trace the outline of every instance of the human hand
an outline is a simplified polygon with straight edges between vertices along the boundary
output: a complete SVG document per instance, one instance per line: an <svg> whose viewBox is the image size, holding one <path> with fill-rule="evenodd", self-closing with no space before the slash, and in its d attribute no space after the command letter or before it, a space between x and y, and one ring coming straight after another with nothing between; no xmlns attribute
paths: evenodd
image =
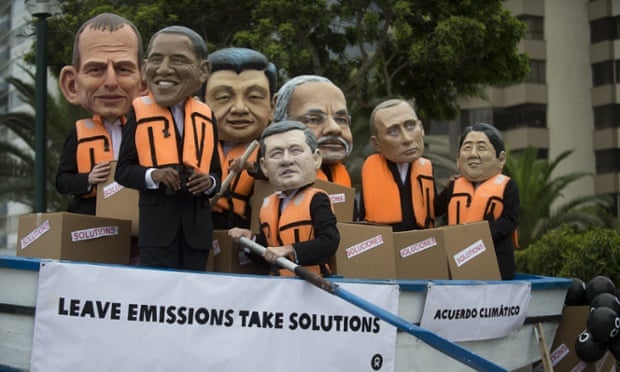
<svg viewBox="0 0 620 372"><path fill-rule="evenodd" d="M286 257L294 252L292 245L284 245L286 246L269 247L264 251L263 256L266 261L270 263L275 264L279 257Z"/></svg>
<svg viewBox="0 0 620 372"><path fill-rule="evenodd" d="M103 162L95 165L89 173L88 176L88 183L92 185L105 182L107 180L111 170L110 162Z"/></svg>
<svg viewBox="0 0 620 372"><path fill-rule="evenodd" d="M255 162L247 161L242 164L241 158L237 158L233 160L232 160L229 165L229 172L233 172L237 173L243 170L245 170L250 171L254 169L256 164Z"/></svg>
<svg viewBox="0 0 620 372"><path fill-rule="evenodd" d="M197 195L206 191L213 186L213 181L211 177L207 174L196 171L189 176L187 184L185 185L190 193L194 195Z"/></svg>
<svg viewBox="0 0 620 372"><path fill-rule="evenodd" d="M168 167L156 169L151 173L151 177L154 182L165 185L168 188L174 191L178 191L181 189L180 176L177 170Z"/></svg>
<svg viewBox="0 0 620 372"><path fill-rule="evenodd" d="M230 237L234 240L232 241L238 242L241 237L248 238L246 239L251 239L253 234L252 233L249 229L238 228L236 227L231 229L228 232L229 237Z"/></svg>

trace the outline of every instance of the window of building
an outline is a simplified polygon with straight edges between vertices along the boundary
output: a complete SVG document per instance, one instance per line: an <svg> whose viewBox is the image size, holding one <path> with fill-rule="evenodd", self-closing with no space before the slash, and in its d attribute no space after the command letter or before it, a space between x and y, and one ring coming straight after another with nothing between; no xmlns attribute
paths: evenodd
<svg viewBox="0 0 620 372"><path fill-rule="evenodd" d="M613 64L615 68L614 70L615 74L615 83L620 83L620 60L615 60L614 59Z"/></svg>
<svg viewBox="0 0 620 372"><path fill-rule="evenodd" d="M0 68L1 66L3 68L10 63L10 49L7 47L2 47L1 45L3 44L0 44Z"/></svg>
<svg viewBox="0 0 620 372"><path fill-rule="evenodd" d="M429 123L424 126L429 128L427 129L425 128L427 134L432 135L445 135L449 133L449 128L451 124L452 126L452 122L436 120L432 119Z"/></svg>
<svg viewBox="0 0 620 372"><path fill-rule="evenodd" d="M460 120L461 122L461 130L476 123L482 122L492 124L493 122L493 112L492 108L478 108L480 109L461 110Z"/></svg>
<svg viewBox="0 0 620 372"><path fill-rule="evenodd" d="M533 40L544 40L544 17L540 16L526 15L520 15L516 18L526 23L527 29L524 39Z"/></svg>
<svg viewBox="0 0 620 372"><path fill-rule="evenodd" d="M592 73L592 81L594 86L599 86L607 84L612 84L615 82L614 75L614 60L602 61L604 62L595 63L591 65Z"/></svg>
<svg viewBox="0 0 620 372"><path fill-rule="evenodd" d="M546 128L546 116L547 106L544 104L524 104L511 107L501 108L495 108L493 112L493 124L499 129L503 131L513 129L527 127Z"/></svg>
<svg viewBox="0 0 620 372"><path fill-rule="evenodd" d="M2 114L6 114L8 111L8 98L9 84L3 79L1 80L0 81L0 115Z"/></svg>
<svg viewBox="0 0 620 372"><path fill-rule="evenodd" d="M7 203L0 203L0 217L0 226L5 226L5 228L0 229L0 247L7 247L8 242L7 235L7 231L6 226L8 226L7 219L8 212L8 208Z"/></svg>
<svg viewBox="0 0 620 372"><path fill-rule="evenodd" d="M598 106L593 108L594 114L594 125L595 129L616 128L620 127L620 104L608 104L610 105Z"/></svg>
<svg viewBox="0 0 620 372"><path fill-rule="evenodd" d="M8 103L9 111L13 110L22 105L26 103L22 100L22 95L16 90L10 90L8 98Z"/></svg>
<svg viewBox="0 0 620 372"><path fill-rule="evenodd" d="M6 114L8 111L8 95L0 93L0 115Z"/></svg>
<svg viewBox="0 0 620 372"><path fill-rule="evenodd" d="M4 33L5 34L9 32L10 32L11 25L11 21L9 17L7 16L0 16L0 33Z"/></svg>
<svg viewBox="0 0 620 372"><path fill-rule="evenodd" d="M532 83L538 83L542 84L546 83L546 60L533 60L531 59L529 63L530 67L530 73L525 82Z"/></svg>
<svg viewBox="0 0 620 372"><path fill-rule="evenodd" d="M536 159L548 159L548 149L544 148L536 148ZM521 154L527 150L523 148L521 149L510 149L510 156L520 155Z"/></svg>
<svg viewBox="0 0 620 372"><path fill-rule="evenodd" d="M616 25L617 19L610 17L606 17L590 21L590 31L591 43L595 43L603 41L612 40L616 39L618 35Z"/></svg>
<svg viewBox="0 0 620 372"><path fill-rule="evenodd" d="M597 174L607 173L620 172L620 149L616 148L607 149L595 151L596 171Z"/></svg>
<svg viewBox="0 0 620 372"><path fill-rule="evenodd" d="M620 193L610 193L612 194L607 194L610 198L612 200L611 204L607 209L607 210L611 215L616 217L620 217Z"/></svg>

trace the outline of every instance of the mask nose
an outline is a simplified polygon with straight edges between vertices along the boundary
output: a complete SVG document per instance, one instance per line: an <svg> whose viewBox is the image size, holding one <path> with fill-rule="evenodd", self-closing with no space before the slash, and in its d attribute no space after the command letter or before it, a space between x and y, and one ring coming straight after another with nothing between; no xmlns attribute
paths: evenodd
<svg viewBox="0 0 620 372"><path fill-rule="evenodd" d="M324 133L327 135L341 136L340 135L342 131L340 125L336 122L332 116L327 115L325 120L324 129Z"/></svg>
<svg viewBox="0 0 620 372"><path fill-rule="evenodd" d="M231 110L234 112L239 112L243 113L247 112L247 106L243 98L244 97L238 97L233 102Z"/></svg>
<svg viewBox="0 0 620 372"><path fill-rule="evenodd" d="M109 88L110 87L114 87L118 85L118 79L115 68L114 68L113 64L109 63L106 69L105 82L105 86Z"/></svg>
<svg viewBox="0 0 620 372"><path fill-rule="evenodd" d="M166 74L171 72L172 70L170 66L170 63L169 58L164 58L160 64L157 68L157 72L161 74Z"/></svg>

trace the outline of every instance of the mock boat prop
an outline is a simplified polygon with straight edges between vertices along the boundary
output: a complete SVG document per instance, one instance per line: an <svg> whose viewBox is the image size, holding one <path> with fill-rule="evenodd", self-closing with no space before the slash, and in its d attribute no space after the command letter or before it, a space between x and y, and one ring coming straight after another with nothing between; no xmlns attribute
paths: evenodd
<svg viewBox="0 0 620 372"><path fill-rule="evenodd" d="M518 275L513 281L431 280L375 280L336 278L330 279L328 284L339 297L377 316L388 323L400 329L395 338L393 371L431 370L462 371L473 370L513 370L528 366L544 358L539 341L543 340L542 350L549 350L561 318L567 290L572 284L570 279L525 275ZM510 284L525 284L532 289L523 322L517 329L502 337L486 339L453 342L420 326L423 319L429 291L443 286L458 287L475 291ZM38 293L41 265L56 261L43 259L0 256L0 352L0 367L5 369L30 370L35 326L35 313L41 305ZM380 286L398 286L397 313L392 313L378 309L358 294L352 294L344 287L360 283L367 283ZM120 267L137 278L158 270L103 264L89 264L88 270L113 271ZM250 275L207 273L192 273L192 277L198 278L205 283L216 277L223 281L259 277ZM273 285L302 282L294 278L261 277ZM166 270L167 275L182 277L188 273ZM446 317L465 317L466 313L446 312ZM69 267L81 267L85 264L76 262L62 262ZM330 338L325 336L324 341L329 347ZM39 354L45 354L45 350L38 350ZM208 366L209 362L205 360L203 365Z"/></svg>

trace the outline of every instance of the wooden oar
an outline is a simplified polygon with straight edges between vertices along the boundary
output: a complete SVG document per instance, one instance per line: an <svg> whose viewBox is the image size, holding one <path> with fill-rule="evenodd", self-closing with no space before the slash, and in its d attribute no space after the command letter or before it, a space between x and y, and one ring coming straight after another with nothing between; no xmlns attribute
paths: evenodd
<svg viewBox="0 0 620 372"><path fill-rule="evenodd" d="M234 170L231 170L223 182L220 189L217 194L213 196L210 200L210 206L212 207L216 204L218 200L226 191L229 187L231 182L237 175L238 171ZM258 140L253 140L248 146L242 155L240 161L239 168L243 169L248 158L253 152L259 144Z"/></svg>

